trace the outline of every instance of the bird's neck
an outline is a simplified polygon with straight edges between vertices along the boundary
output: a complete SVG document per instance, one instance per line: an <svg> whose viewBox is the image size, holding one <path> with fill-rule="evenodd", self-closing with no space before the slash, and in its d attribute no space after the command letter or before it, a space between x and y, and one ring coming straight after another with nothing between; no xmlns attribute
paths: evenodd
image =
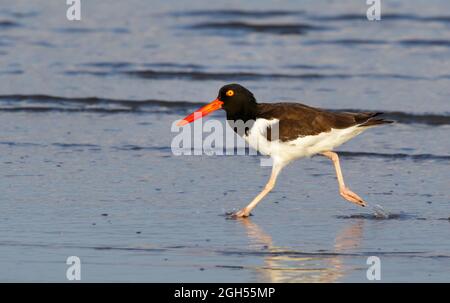
<svg viewBox="0 0 450 303"><path fill-rule="evenodd" d="M254 98L246 102L242 102L239 107L227 110L227 120L236 121L241 120L245 123L250 120L256 120L257 110L257 104L255 99Z"/></svg>
<svg viewBox="0 0 450 303"><path fill-rule="evenodd" d="M257 117L257 105L256 101L253 97L252 99L246 102L242 102L240 106L236 108L228 109L227 112L227 120L229 124L232 128L238 135L243 136L248 135L249 130L252 128L255 121Z"/></svg>

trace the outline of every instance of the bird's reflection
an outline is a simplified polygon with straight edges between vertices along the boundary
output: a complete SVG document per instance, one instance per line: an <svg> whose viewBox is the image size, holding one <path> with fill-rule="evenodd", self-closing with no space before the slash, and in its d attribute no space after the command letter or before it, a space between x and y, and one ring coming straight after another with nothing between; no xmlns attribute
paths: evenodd
<svg viewBox="0 0 450 303"><path fill-rule="evenodd" d="M347 270L344 264L343 256L349 249L353 249L358 247L362 239L364 220L357 220L339 232L335 239L334 251L330 252L306 253L297 251L284 247L280 247L273 244L272 237L266 233L255 223L250 218L239 220L245 228L252 245L259 246L264 248L264 265L256 267L258 278L261 282L336 282L346 275Z"/></svg>

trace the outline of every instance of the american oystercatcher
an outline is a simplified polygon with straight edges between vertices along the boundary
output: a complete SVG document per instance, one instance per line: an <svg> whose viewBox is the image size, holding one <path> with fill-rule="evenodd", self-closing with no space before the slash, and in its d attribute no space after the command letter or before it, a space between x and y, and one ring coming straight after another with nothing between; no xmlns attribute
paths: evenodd
<svg viewBox="0 0 450 303"><path fill-rule="evenodd" d="M245 139L251 147L256 149L262 154L270 156L273 161L270 179L262 191L244 208L232 215L236 217L247 217L256 206L274 187L277 177L282 169L293 160L318 154L325 156L333 162L336 172L340 195L345 199L359 206L367 206L366 202L358 195L350 190L345 184L339 161L339 156L332 150L368 129L372 127L394 122L374 117L382 114L377 112L362 112L358 113L344 112L331 112L321 109L297 103L257 103L253 93L239 84L228 84L221 88L216 99L178 122L177 126L183 126L218 109L224 109L229 123L237 133ZM238 121L243 121L244 129L236 127Z"/></svg>

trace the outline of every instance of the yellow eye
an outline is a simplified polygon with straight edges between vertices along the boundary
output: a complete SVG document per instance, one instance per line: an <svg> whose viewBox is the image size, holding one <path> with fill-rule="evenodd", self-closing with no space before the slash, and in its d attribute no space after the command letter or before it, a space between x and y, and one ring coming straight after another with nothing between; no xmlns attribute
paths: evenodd
<svg viewBox="0 0 450 303"><path fill-rule="evenodd" d="M228 90L226 93L226 95L230 97L234 95L234 91L232 90Z"/></svg>

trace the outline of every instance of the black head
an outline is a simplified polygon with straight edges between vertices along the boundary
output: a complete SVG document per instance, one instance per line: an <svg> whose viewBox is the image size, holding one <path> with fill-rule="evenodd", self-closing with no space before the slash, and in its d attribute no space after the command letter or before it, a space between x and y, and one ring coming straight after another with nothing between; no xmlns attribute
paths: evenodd
<svg viewBox="0 0 450 303"><path fill-rule="evenodd" d="M256 120L257 104L253 95L249 90L238 84L229 84L222 87L219 91L217 99L202 107L184 118L177 123L178 126L182 126L190 123L219 109L224 109L227 114L227 120L232 121L240 120L246 122L250 120L252 121Z"/></svg>
<svg viewBox="0 0 450 303"><path fill-rule="evenodd" d="M248 120L256 120L256 115L257 105L256 100L254 96L249 90L242 86L238 84L232 84L224 85L219 91L217 99L223 102L222 108L226 111L228 120L243 120L244 122Z"/></svg>

